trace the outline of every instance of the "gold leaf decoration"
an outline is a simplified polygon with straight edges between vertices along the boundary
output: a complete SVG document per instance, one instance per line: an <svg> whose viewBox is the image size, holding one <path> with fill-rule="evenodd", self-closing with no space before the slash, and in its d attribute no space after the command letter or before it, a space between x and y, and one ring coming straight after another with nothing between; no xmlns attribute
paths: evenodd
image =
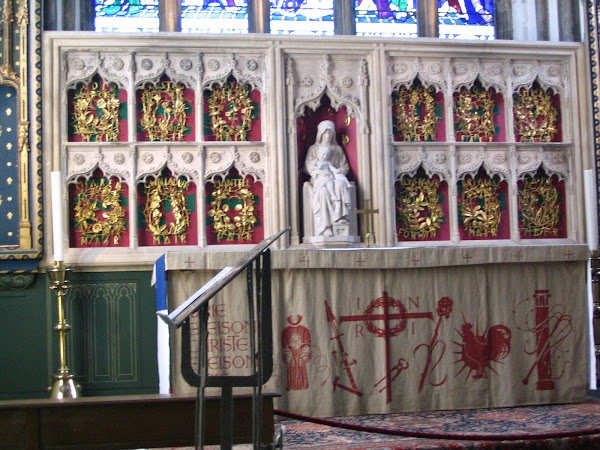
<svg viewBox="0 0 600 450"><path fill-rule="evenodd" d="M120 102L118 96L118 90L115 84L104 84L100 85L97 81L87 85L81 85L79 92L75 93L73 106L74 110L72 118L73 122L74 135L82 137L83 141L88 142L94 139L97 141L117 141L119 133L119 116Z"/></svg>
<svg viewBox="0 0 600 450"><path fill-rule="evenodd" d="M213 134L216 140L225 141L247 141L249 132L252 128L252 116L255 108L250 97L250 88L248 84L239 84L236 80L232 80L221 86L215 85L207 98L210 126Z"/></svg>
<svg viewBox="0 0 600 450"><path fill-rule="evenodd" d="M403 141L434 141L437 129L437 118L435 112L435 102L434 95L435 91L433 87L426 89L421 85L408 89L403 85L398 92L397 97L394 103L395 109L395 115L397 131Z"/></svg>
<svg viewBox="0 0 600 450"><path fill-rule="evenodd" d="M540 237L546 236L550 237L554 237L558 236L558 230L557 226L560 219L559 213L560 209L559 194L557 189L553 184L550 177L537 176L532 178L527 178L523 181L522 188L519 192L518 198L520 215L521 219L522 231L525 236Z"/></svg>
<svg viewBox="0 0 600 450"><path fill-rule="evenodd" d="M461 208L461 215L464 229L472 237L493 237L497 236L501 218L501 207L498 192L499 182L493 179L471 178L466 178L462 183Z"/></svg>
<svg viewBox="0 0 600 450"><path fill-rule="evenodd" d="M492 142L496 131L496 126L494 122L494 111L496 104L491 92L478 85L474 85L471 89L462 88L457 96L457 100L455 104L455 129L461 142Z"/></svg>
<svg viewBox="0 0 600 450"><path fill-rule="evenodd" d="M523 89L515 96L514 107L515 129L516 134L520 142L550 142L554 139L558 132L558 110L552 103L552 96L537 86L529 89Z"/></svg>
<svg viewBox="0 0 600 450"><path fill-rule="evenodd" d="M250 185L247 180L238 178L234 178L221 181L217 180L215 183L212 195L213 199L210 203L211 208L207 214L213 219L213 226L218 240L230 240L251 241L254 228L257 222L255 214L255 200L254 195L250 190ZM229 205L232 201L237 203L233 209L238 213L233 218L233 223L228 213L231 210Z"/></svg>
<svg viewBox="0 0 600 450"><path fill-rule="evenodd" d="M79 192L75 199L74 216L75 226L81 230L81 245L87 245L93 243L101 243L108 244L111 236L115 245L119 243L120 235L126 230L125 211L121 203L122 187L121 182L114 182L103 178L99 180L78 181L77 188ZM100 214L101 220L98 216L97 211L104 211Z"/></svg>
<svg viewBox="0 0 600 450"><path fill-rule="evenodd" d="M168 81L164 81L156 86L151 85L147 85L141 93L142 116L140 120L140 126L142 130L148 133L148 139L151 141L182 141L187 128L186 123L188 116L189 102L184 96L185 87L181 84Z"/></svg>
<svg viewBox="0 0 600 450"><path fill-rule="evenodd" d="M189 182L185 180L165 177L158 177L157 179L149 181L146 185L146 192L147 198L144 213L148 230L153 234L153 243L158 244L162 243L167 244L171 243L170 237L174 238L174 243L186 243L187 230L190 224L190 213L188 209L185 194L189 187ZM174 221L167 224L162 209L166 201L170 202L171 207L171 211Z"/></svg>
<svg viewBox="0 0 600 450"><path fill-rule="evenodd" d="M407 178L402 181L400 187L397 197L398 229L398 236L406 239L429 238L435 238L437 233L444 221L443 208L441 204L441 196L439 192L440 182L435 179L413 178Z"/></svg>

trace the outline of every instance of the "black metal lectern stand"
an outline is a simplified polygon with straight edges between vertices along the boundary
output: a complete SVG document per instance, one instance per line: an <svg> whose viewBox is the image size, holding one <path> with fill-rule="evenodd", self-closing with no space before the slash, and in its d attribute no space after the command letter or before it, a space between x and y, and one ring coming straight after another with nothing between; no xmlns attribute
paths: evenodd
<svg viewBox="0 0 600 450"><path fill-rule="evenodd" d="M158 313L166 323L177 328L182 327L182 357L181 366L182 374L187 383L198 388L196 411L196 445L201 448L205 445L203 440L205 416L205 389L209 387L221 387L221 416L220 423L221 437L220 444L222 449L231 449L233 444L233 387L253 387L253 445L255 449L260 448L262 441L262 386L270 379L273 368L273 356L271 302L271 271L269 246L290 228L287 228L258 244L232 267L225 268L180 306L169 315ZM208 330L208 302L213 297L246 269L247 281L248 319L250 324L256 323L256 330L250 333L251 374L236 376L208 376L207 342ZM191 350L190 316L198 311L199 326L198 341L199 354L197 373L192 366Z"/></svg>

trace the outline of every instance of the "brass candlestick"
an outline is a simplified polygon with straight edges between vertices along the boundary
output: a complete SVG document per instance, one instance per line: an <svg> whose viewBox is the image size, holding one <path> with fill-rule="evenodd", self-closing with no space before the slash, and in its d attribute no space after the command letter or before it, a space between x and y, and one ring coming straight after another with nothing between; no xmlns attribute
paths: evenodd
<svg viewBox="0 0 600 450"><path fill-rule="evenodd" d="M596 362L596 378L600 383L600 252L596 250L590 252L591 281L592 281L591 285L593 300L593 325L594 347Z"/></svg>
<svg viewBox="0 0 600 450"><path fill-rule="evenodd" d="M76 398L80 396L80 386L75 383L73 373L71 375L67 362L66 334L70 331L71 327L65 320L64 307L63 301L65 294L65 290L70 287L67 277L67 273L73 269L64 266L62 261L57 261L55 267L49 270L48 273L51 283L50 289L56 290L58 311L58 322L54 329L58 332L59 338L59 347L60 365L59 372L53 376L52 385L48 388L50 392L50 397L55 399Z"/></svg>

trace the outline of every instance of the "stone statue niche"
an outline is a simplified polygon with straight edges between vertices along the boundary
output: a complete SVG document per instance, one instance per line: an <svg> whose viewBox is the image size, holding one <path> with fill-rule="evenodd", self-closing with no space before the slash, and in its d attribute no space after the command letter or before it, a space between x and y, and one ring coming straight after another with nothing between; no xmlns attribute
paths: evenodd
<svg viewBox="0 0 600 450"><path fill-rule="evenodd" d="M310 177L310 181L305 182L303 186L304 234L304 243L312 244L325 247L338 247L347 246L361 241L357 233L356 204L356 187L354 183L349 181L347 177L349 166L344 150L336 141L336 132L334 123L329 120L324 120L318 125L315 143L309 147L304 164L304 170Z"/></svg>

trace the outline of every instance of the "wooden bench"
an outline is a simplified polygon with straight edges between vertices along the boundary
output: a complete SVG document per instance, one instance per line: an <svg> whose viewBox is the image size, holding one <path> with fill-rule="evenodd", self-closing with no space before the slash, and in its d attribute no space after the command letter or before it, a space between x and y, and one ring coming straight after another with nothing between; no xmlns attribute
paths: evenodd
<svg viewBox="0 0 600 450"><path fill-rule="evenodd" d="M61 400L45 399L4 401L0 402L0 448L20 448L31 449L46 448L123 448L193 446L195 441L195 396L169 395L148 395L88 397ZM235 443L252 443L252 395L244 394L234 396L234 416L233 439ZM220 397L206 395L205 444L218 444L220 437ZM265 393L263 397L263 440L265 444L273 442L274 428L273 399L277 394Z"/></svg>

